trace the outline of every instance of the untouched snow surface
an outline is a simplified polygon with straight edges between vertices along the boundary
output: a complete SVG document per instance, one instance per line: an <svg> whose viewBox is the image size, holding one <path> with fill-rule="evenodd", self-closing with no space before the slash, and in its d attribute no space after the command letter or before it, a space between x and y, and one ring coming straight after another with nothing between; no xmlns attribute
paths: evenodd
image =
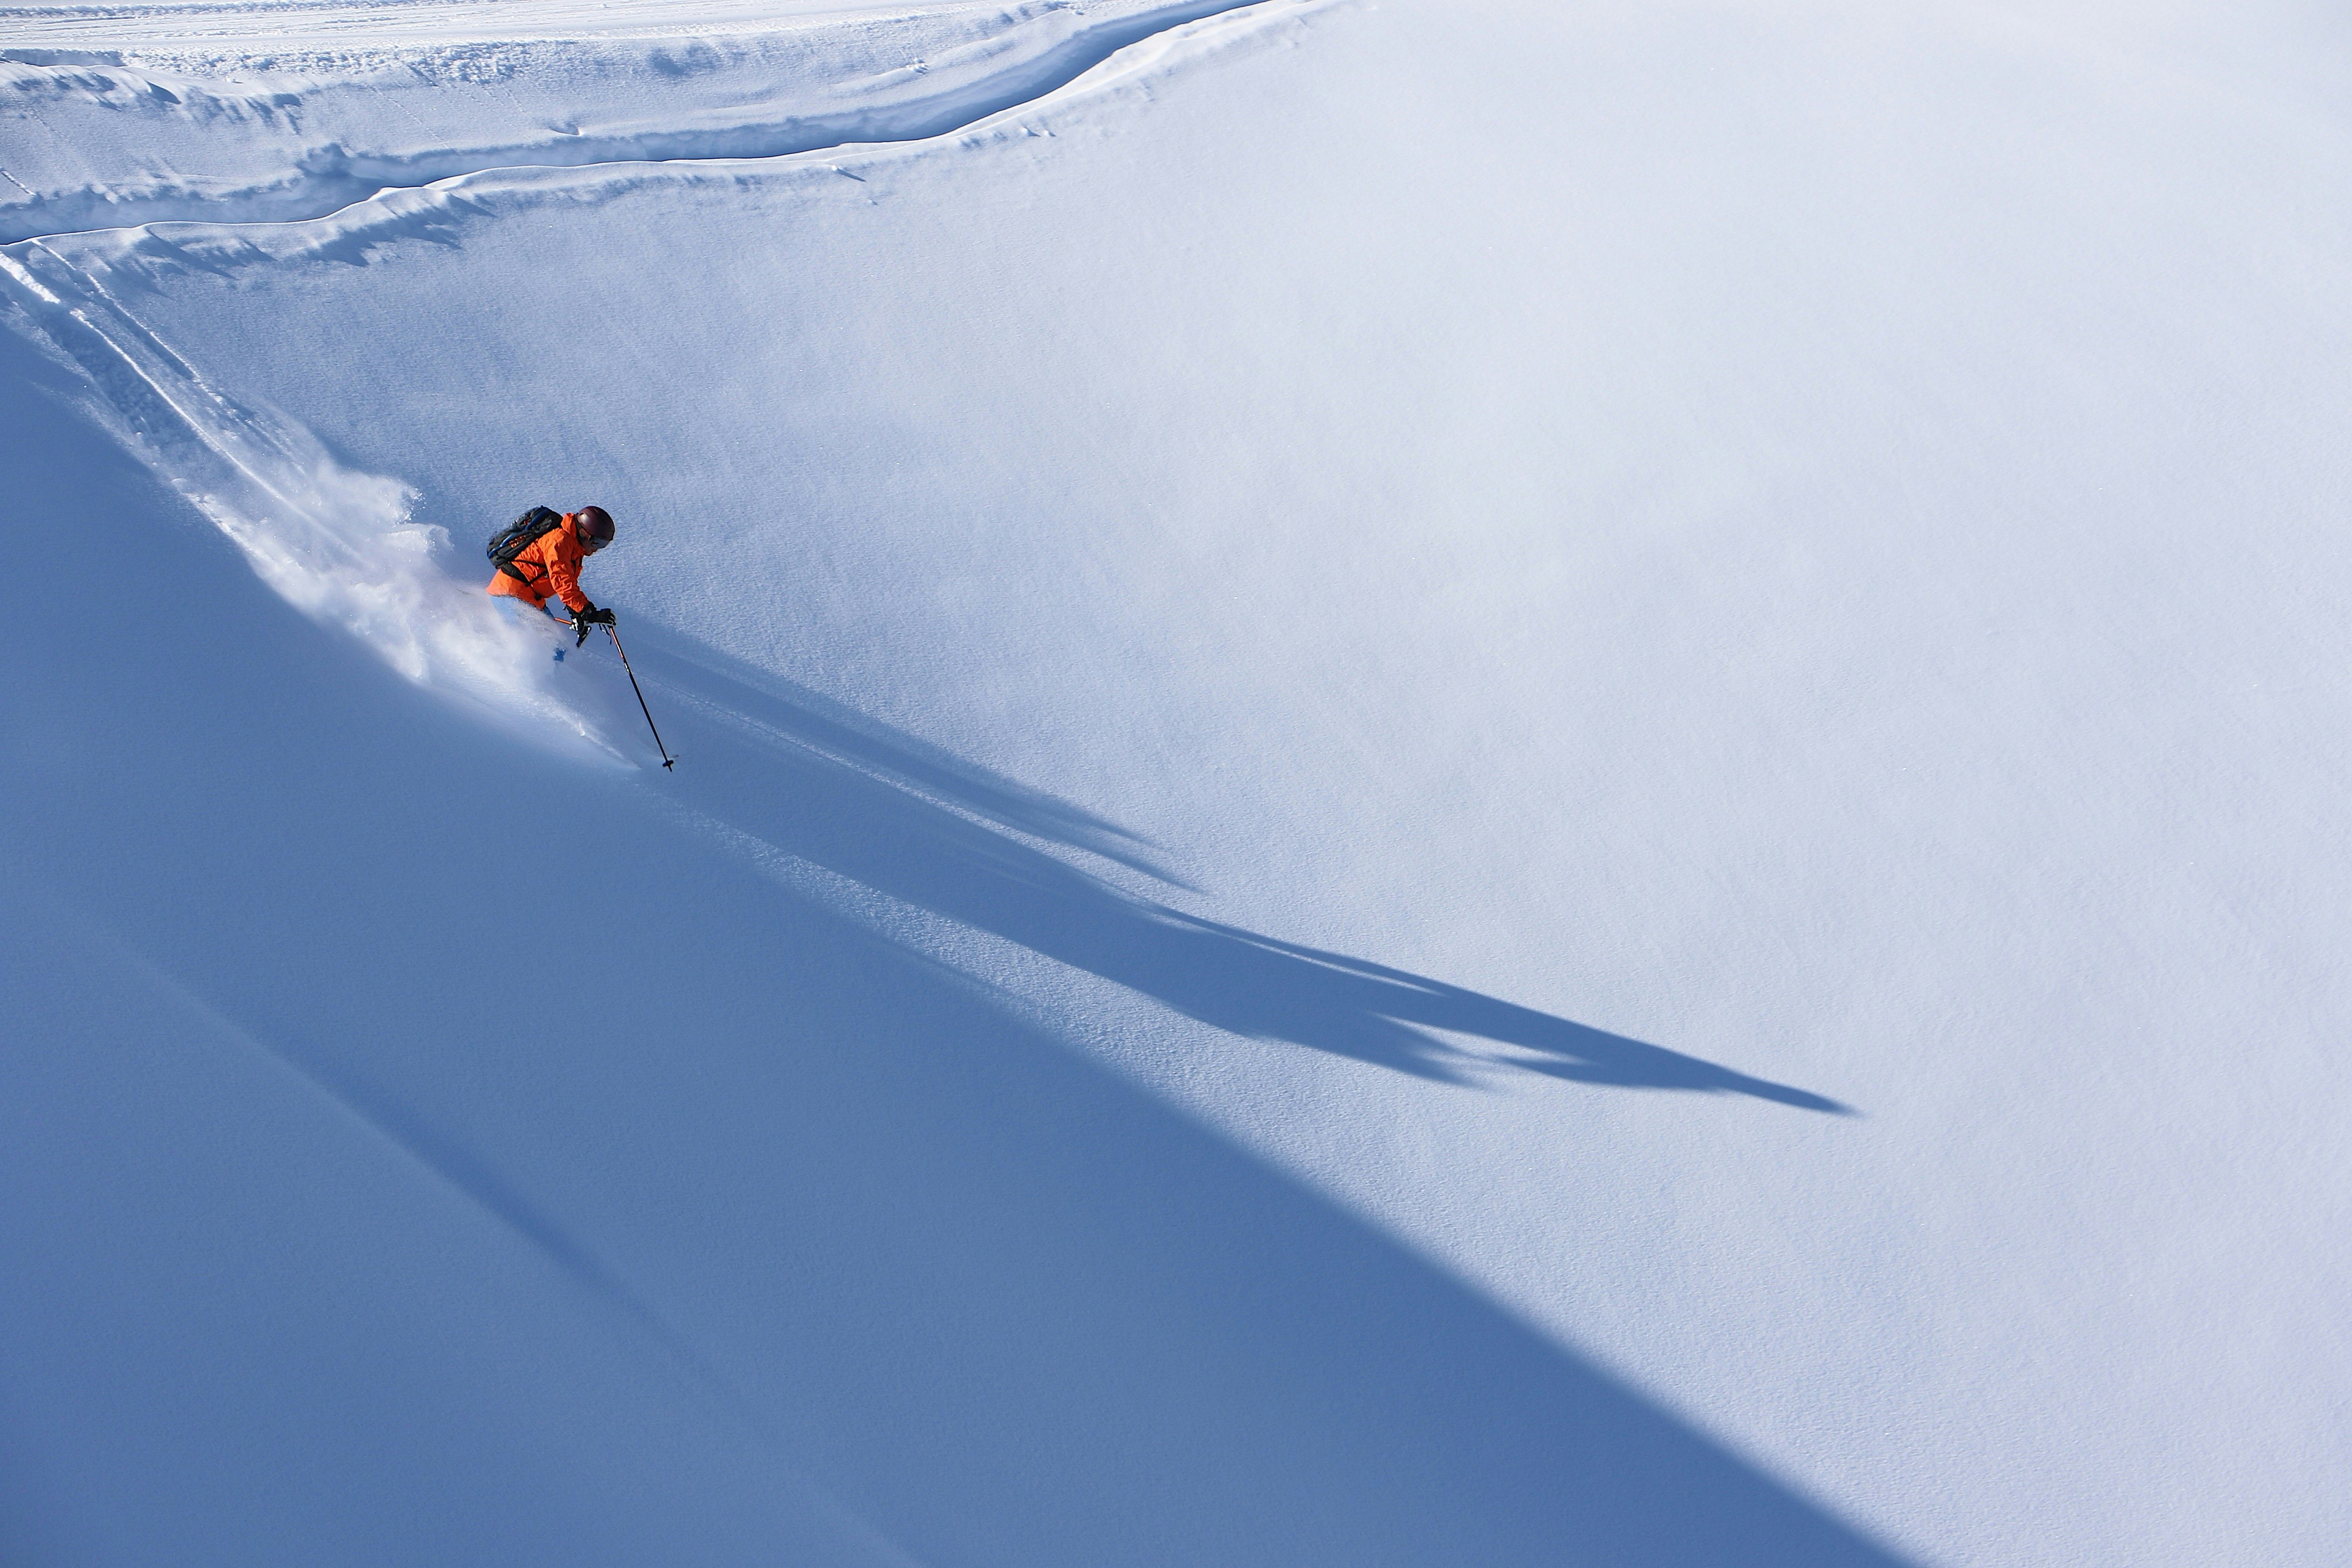
<svg viewBox="0 0 2352 1568"><path fill-rule="evenodd" d="M2330 1563L2352 1537L2345 977L2352 371L2352 29L2328 6L1409 3L843 6L509 3L0 7L0 475L5 475L0 904L0 1554L11 1563ZM478 541L527 504L593 501L621 523L585 586L614 605L679 770L661 773L616 663L493 613Z"/></svg>

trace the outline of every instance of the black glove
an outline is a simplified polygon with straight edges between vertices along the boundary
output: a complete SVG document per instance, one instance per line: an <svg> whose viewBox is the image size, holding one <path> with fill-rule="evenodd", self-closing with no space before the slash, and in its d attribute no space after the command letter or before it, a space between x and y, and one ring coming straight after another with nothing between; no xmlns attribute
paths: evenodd
<svg viewBox="0 0 2352 1568"><path fill-rule="evenodd" d="M575 647L582 646L595 625L610 626L614 624L614 612L609 608L591 608L575 612L571 624L576 634Z"/></svg>

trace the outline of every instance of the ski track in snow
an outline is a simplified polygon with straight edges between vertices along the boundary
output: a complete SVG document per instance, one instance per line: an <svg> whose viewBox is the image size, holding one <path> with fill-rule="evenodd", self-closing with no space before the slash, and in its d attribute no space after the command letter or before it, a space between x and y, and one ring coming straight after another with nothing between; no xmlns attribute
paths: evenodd
<svg viewBox="0 0 2352 1568"><path fill-rule="evenodd" d="M443 572L432 558L449 544L445 529L410 525L411 489L397 479L353 471L336 462L303 426L224 393L113 299L98 280L34 243L0 252L0 290L13 295L27 327L89 379L98 414L136 455L239 548L257 575L304 614L351 632L407 678L497 717L527 719L527 733L587 743L616 759L588 715L553 691L542 671L547 640L504 622L488 596Z"/></svg>
<svg viewBox="0 0 2352 1568"><path fill-rule="evenodd" d="M1276 0L1237 8L1228 0L1188 0L1096 21L1062 3L995 14L1014 26L936 62L948 86L880 107L729 126L639 129L532 146L537 163L478 165L481 151L446 150L370 162L343 152L265 193L157 197L147 204L194 206L217 220L46 232L0 247L0 302L13 307L14 322L89 380L98 417L242 550L257 574L306 615L351 632L407 678L552 743L621 762L634 757L633 719L555 680L547 628L511 625L466 572L478 565L443 527L411 517L415 489L396 476L357 472L339 463L301 423L220 389L142 322L107 279L196 265L212 269L362 260L374 245L434 236L458 223L538 202L608 200L650 182L862 178L846 166L970 135L1029 134L1003 123L1025 110L1111 89L1338 0ZM56 51L0 50L0 63L110 106L125 92L202 119L230 102L113 63L25 64ZM833 89L867 98L933 74L929 62ZM240 99L260 118L299 115L299 94ZM368 174L430 178L349 201ZM86 192L63 199L63 210L142 204ZM284 208L323 204L331 210L289 218ZM436 563L455 550L459 578Z"/></svg>

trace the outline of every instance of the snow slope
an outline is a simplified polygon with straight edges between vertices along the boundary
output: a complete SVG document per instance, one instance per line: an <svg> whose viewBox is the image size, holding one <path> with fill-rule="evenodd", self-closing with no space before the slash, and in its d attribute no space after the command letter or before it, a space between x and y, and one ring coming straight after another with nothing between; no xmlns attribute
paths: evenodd
<svg viewBox="0 0 2352 1568"><path fill-rule="evenodd" d="M1233 11L1047 5L819 16L784 5L1 7L8 528L6 1248L5 1541L26 1561L2326 1563L2346 1539L2344 830L2347 131L2344 25L2315 8L1269 4ZM475 541L527 503L598 499L622 526L594 565L682 767L662 775L615 666L488 613Z"/></svg>

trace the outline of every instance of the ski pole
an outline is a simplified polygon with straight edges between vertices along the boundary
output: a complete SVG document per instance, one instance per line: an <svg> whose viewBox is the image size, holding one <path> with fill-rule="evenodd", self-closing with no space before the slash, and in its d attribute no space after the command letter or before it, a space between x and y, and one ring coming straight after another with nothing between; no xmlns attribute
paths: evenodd
<svg viewBox="0 0 2352 1568"><path fill-rule="evenodd" d="M665 770L674 769L675 759L667 752L628 660L614 626L607 621L605 627L622 661L656 744L657 749L663 757Z"/></svg>

